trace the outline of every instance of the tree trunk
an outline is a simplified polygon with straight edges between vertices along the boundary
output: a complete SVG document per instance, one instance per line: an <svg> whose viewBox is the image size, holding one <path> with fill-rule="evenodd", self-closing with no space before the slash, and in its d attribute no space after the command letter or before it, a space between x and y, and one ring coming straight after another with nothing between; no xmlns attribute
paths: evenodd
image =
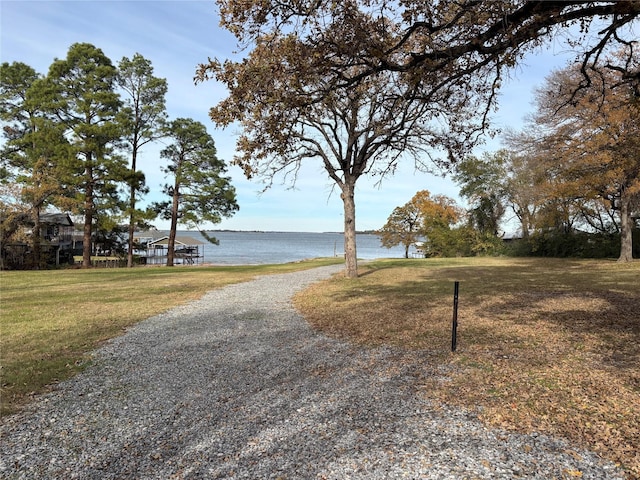
<svg viewBox="0 0 640 480"><path fill-rule="evenodd" d="M93 168L87 165L85 175L87 180L87 184L85 194L85 203L84 208L85 210L83 232L83 253L82 268L89 268L91 265L91 239L93 215ZM87 155L86 163L90 163L92 159L91 155Z"/></svg>
<svg viewBox="0 0 640 480"><path fill-rule="evenodd" d="M620 203L620 224L621 246L620 255L618 261L621 262L631 262L633 259L633 255L632 232L633 222L631 218L630 199L623 188L621 192Z"/></svg>
<svg viewBox="0 0 640 480"><path fill-rule="evenodd" d="M92 212L89 206L90 201L86 200L85 203L85 210L83 232L83 254L82 267L87 268L91 267L91 234Z"/></svg>
<svg viewBox="0 0 640 480"><path fill-rule="evenodd" d="M41 233L40 212L40 208L37 206L34 210L34 215L33 219L34 225L32 236L33 234L33 247L34 269L39 270L42 262Z"/></svg>
<svg viewBox="0 0 640 480"><path fill-rule="evenodd" d="M523 213L521 224L522 234L522 238L525 239L525 240L529 238L529 233L531 225L530 216L528 211L525 213Z"/></svg>
<svg viewBox="0 0 640 480"><path fill-rule="evenodd" d="M172 200L171 221L168 243L167 262L166 266L174 267L175 247L175 243L177 227L178 212L179 202L179 190L177 180L173 192Z"/></svg>
<svg viewBox="0 0 640 480"><path fill-rule="evenodd" d="M342 188L342 192L341 197L343 201L344 211L344 238L345 260L345 274L347 278L357 278L358 274L357 267L356 234L355 211L355 205L354 194L355 186L346 181Z"/></svg>
<svg viewBox="0 0 640 480"><path fill-rule="evenodd" d="M128 244L127 267L132 269L133 265L133 248L135 228L135 220L136 194L135 177L137 158L137 148L134 146L132 154L132 164L131 169L132 177L130 187L129 215L128 238Z"/></svg>
<svg viewBox="0 0 640 480"><path fill-rule="evenodd" d="M128 269L133 267L133 244L134 240L135 228L133 216L133 212L129 217L128 236L128 244L127 265ZM132 187L132 195L134 194L134 190Z"/></svg>

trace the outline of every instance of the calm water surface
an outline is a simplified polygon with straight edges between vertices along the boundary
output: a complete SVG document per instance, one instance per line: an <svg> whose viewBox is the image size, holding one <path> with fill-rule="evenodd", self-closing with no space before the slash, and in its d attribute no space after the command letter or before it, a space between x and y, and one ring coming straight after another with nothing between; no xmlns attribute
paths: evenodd
<svg viewBox="0 0 640 480"><path fill-rule="evenodd" d="M204 247L204 262L218 264L253 264L284 263L319 257L342 256L344 251L344 235L340 233L278 232L228 232L214 232L213 236L221 242L218 246L207 243ZM399 246L389 249L382 247L378 236L371 234L357 234L357 257L363 259L388 258L402 258L404 254L404 248ZM178 231L177 236L188 236L207 242L198 232L188 231Z"/></svg>

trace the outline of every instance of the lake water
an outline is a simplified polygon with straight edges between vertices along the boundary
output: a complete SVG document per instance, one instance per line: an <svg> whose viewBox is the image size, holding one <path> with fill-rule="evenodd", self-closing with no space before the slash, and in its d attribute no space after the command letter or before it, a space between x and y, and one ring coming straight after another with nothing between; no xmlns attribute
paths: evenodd
<svg viewBox="0 0 640 480"><path fill-rule="evenodd" d="M252 264L285 263L307 259L321 257L343 256L344 248L344 235L340 233L278 232L230 232L226 231L214 232L213 236L221 242L218 246L208 243L198 232L188 231L178 231L177 236L189 236L205 242L204 249L204 263L223 264ZM381 246L379 236L371 234L357 234L357 252L358 258L365 259L388 258L401 258L405 255L403 247L399 246L389 249Z"/></svg>

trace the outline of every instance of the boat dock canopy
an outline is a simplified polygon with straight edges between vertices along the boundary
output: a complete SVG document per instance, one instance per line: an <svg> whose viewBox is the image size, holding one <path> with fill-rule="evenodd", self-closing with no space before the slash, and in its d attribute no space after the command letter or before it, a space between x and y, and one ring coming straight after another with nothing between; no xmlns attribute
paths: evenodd
<svg viewBox="0 0 640 480"><path fill-rule="evenodd" d="M175 240L174 252L175 260L181 263L191 265L202 263L204 259L204 245L207 243L189 236L177 236ZM169 237L165 235L158 238L140 236L138 240L142 247L139 255L146 259L146 264L161 264L166 262L168 251Z"/></svg>

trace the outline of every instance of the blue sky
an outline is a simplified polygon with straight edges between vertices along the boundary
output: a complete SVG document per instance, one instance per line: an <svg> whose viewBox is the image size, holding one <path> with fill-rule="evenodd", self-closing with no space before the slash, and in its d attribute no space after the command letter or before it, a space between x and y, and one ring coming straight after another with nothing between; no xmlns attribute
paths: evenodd
<svg viewBox="0 0 640 480"><path fill-rule="evenodd" d="M237 59L235 37L219 27L215 3L211 1L60 1L0 0L0 61L5 62L22 61L44 74L55 58L65 58L70 44L86 41L100 48L116 64L124 55L130 58L138 52L152 62L157 76L168 80L167 110L170 118L189 117L204 123L215 140L219 157L228 161L233 158L235 143L234 129L220 130L208 118L208 109L226 96L225 88L212 80L196 86L193 81L196 66L211 57ZM238 167L230 166L229 173L237 192L240 212L212 228L247 230L296 231L343 231L342 201L318 161L304 165L295 187L277 184L261 195L262 185L246 180ZM404 204L419 190L428 189L431 193L448 195L458 200L458 187L448 179L415 171L409 160L400 166L396 174L377 186L373 180L361 178L356 191L356 223L359 230L380 228L394 208ZM520 127L524 116L531 110L532 91L555 68L562 67L571 55L559 44L552 44L543 51L530 57L512 76L503 89L499 109L493 116L496 126ZM162 145L145 147L139 165L146 175L151 192L146 201L159 200L163 179L158 153ZM491 140L477 152L493 151L500 147L498 140ZM157 228L167 228L165 223L156 221Z"/></svg>

